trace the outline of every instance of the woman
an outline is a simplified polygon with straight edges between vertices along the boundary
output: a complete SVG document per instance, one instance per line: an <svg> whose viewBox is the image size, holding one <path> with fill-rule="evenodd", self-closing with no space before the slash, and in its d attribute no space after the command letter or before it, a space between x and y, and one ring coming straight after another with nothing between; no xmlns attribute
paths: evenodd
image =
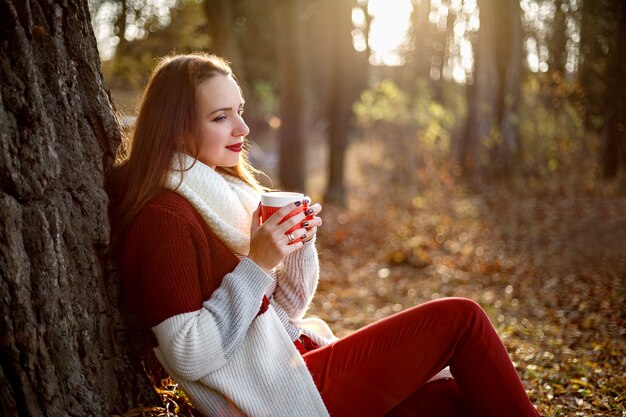
<svg viewBox="0 0 626 417"><path fill-rule="evenodd" d="M112 177L112 225L123 281L124 297L156 337L154 351L162 365L187 393L195 407L208 416L425 416L537 416L502 344L481 307L469 300L451 298L426 303L375 323L338 340L323 321L303 318L317 286L318 266L315 237L321 223L319 203L281 223L282 219L304 202L290 203L261 224L259 218L260 188L245 157L245 138L249 131L242 117L244 103L239 86L227 63L214 55L197 54L167 57L157 65L145 91L127 153L120 158ZM453 377L441 371L448 366Z"/></svg>

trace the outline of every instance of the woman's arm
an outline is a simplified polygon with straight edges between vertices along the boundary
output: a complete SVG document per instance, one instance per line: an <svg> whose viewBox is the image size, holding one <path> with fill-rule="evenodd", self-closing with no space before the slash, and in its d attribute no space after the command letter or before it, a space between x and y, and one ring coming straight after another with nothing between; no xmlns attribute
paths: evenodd
<svg viewBox="0 0 626 417"><path fill-rule="evenodd" d="M306 243L302 249L291 254L285 258L283 262L276 270L277 282L277 286L274 295L274 300L279 306L283 308L292 319L300 319L306 311L313 297L318 284L319 274L319 262L314 239Z"/></svg>
<svg viewBox="0 0 626 417"><path fill-rule="evenodd" d="M224 366L236 349L242 345L248 328L258 313L269 278L254 262L244 258L232 273L225 276L221 285L203 305L199 310L174 316L153 327L160 348L173 372L187 379L196 380Z"/></svg>
<svg viewBox="0 0 626 417"><path fill-rule="evenodd" d="M142 242L134 254L137 258L128 261L137 263L138 289L147 323L159 323L152 327L162 352L171 370L184 378L195 380L221 367L242 343L248 328L258 313L267 287L272 279L250 259L243 259L231 273L225 275L219 286L205 301L202 296L201 267L205 274L212 271L207 255L201 252L208 250L202 238L188 219L168 210L159 208L149 208L142 213L131 231ZM222 277L210 277L212 281Z"/></svg>

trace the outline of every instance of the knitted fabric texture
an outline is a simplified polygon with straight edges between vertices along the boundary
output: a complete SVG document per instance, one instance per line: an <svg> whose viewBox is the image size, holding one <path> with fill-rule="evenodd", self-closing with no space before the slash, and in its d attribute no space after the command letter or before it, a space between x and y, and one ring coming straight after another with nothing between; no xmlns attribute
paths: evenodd
<svg viewBox="0 0 626 417"><path fill-rule="evenodd" d="M176 155L173 161L173 167L167 178L166 187L175 191L187 199L203 217L206 222L228 248L236 254L246 257L249 251L251 217L260 202L260 194L245 182L229 175L223 175L199 161L185 155ZM182 166L178 165L181 158L183 162Z"/></svg>

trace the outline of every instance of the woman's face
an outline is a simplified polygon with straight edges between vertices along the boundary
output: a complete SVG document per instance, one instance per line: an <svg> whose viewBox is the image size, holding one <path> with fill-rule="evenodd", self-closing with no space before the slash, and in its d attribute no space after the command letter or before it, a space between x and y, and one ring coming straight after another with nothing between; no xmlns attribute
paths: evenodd
<svg viewBox="0 0 626 417"><path fill-rule="evenodd" d="M200 83L196 88L195 102L197 117L197 130L199 137L199 147L198 160L213 168L220 167L231 167L238 164L243 144L244 137L250 132L242 117L244 102L238 84L231 76L216 75ZM194 138L190 136L186 142L193 156L196 150Z"/></svg>

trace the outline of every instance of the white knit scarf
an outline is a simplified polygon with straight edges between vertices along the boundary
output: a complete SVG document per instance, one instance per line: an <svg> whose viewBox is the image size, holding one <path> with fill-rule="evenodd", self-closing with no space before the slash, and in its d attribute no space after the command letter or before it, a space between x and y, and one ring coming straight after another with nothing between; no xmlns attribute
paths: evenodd
<svg viewBox="0 0 626 417"><path fill-rule="evenodd" d="M186 155L182 155L182 168L180 164L180 155L175 155L166 183L166 187L176 192L185 198L200 213L211 229L226 246L236 254L240 256L247 256L249 252L251 218L260 201L260 194L244 181L226 174L222 174L201 162Z"/></svg>

